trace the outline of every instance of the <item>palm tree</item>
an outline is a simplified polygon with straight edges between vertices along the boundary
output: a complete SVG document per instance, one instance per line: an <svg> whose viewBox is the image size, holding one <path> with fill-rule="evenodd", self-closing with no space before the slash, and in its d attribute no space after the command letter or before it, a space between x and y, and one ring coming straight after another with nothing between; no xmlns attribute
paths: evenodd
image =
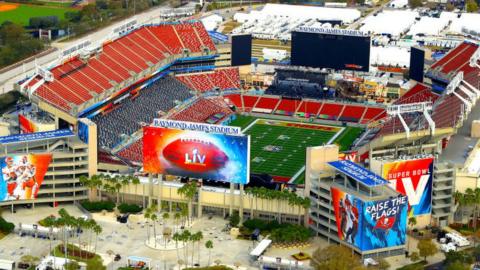
<svg viewBox="0 0 480 270"><path fill-rule="evenodd" d="M185 198L187 200L188 204L188 217L187 222L188 220L188 225L190 225L190 218L192 214L192 205L193 199L197 193L197 183L196 181L192 181L190 182L185 184L180 188L178 190L178 194Z"/></svg>
<svg viewBox="0 0 480 270"><path fill-rule="evenodd" d="M208 249L209 253L208 262L207 266L210 266L211 256L211 251L213 248L213 242L210 240L209 240L205 243L205 247Z"/></svg>
<svg viewBox="0 0 480 270"><path fill-rule="evenodd" d="M465 205L465 198L464 194L458 191L455 191L454 196L455 202L458 206L457 205L457 210L460 211L461 219L462 221L463 219L463 208Z"/></svg>
<svg viewBox="0 0 480 270"><path fill-rule="evenodd" d="M117 179L117 181L113 186L116 193L116 205L119 205L120 197L120 191L122 187L123 186L121 182Z"/></svg>
<svg viewBox="0 0 480 270"><path fill-rule="evenodd" d="M96 253L97 248L98 236L103 230L101 226L97 224L97 225L93 227L93 232L94 232L96 236L95 239L95 245L94 252Z"/></svg>
<svg viewBox="0 0 480 270"><path fill-rule="evenodd" d="M166 227L166 223L170 216L168 212L164 212L162 216L163 222L164 223L163 225L164 229Z"/></svg>
<svg viewBox="0 0 480 270"><path fill-rule="evenodd" d="M137 192L138 186L140 183L140 182L139 178L135 176L131 176L131 182L135 187L135 197L137 196Z"/></svg>
<svg viewBox="0 0 480 270"><path fill-rule="evenodd" d="M144 217L151 220L153 224L154 235L153 237L155 242L154 244L156 248L156 227L156 222L158 219L158 215L157 217L156 212L157 210L155 205L151 205L153 206L148 207L145 212ZM149 233L149 226L147 226L147 236ZM148 238L150 238L149 236Z"/></svg>
<svg viewBox="0 0 480 270"><path fill-rule="evenodd" d="M195 241L197 242L197 246L198 250L197 251L198 261L198 265L200 265L200 250L201 242L203 239L203 233L201 231L197 231L199 232L195 233Z"/></svg>
<svg viewBox="0 0 480 270"><path fill-rule="evenodd" d="M184 260L187 265L188 263L188 243L191 239L191 234L189 230L184 230L181 234L181 241L183 242L185 250L184 251L184 256L185 260Z"/></svg>
<svg viewBox="0 0 480 270"><path fill-rule="evenodd" d="M411 231L413 227L417 224L417 220L415 216L410 216L408 220L408 224L410 228ZM410 249L410 241L408 241L408 244L407 253Z"/></svg>
<svg viewBox="0 0 480 270"><path fill-rule="evenodd" d="M67 211L63 208L59 210L59 212L60 218L57 220L59 225L62 227L63 237L63 244L65 259L67 259L67 258L68 248L67 250L68 243L67 228L65 227L70 227L71 223L71 220L69 215Z"/></svg>
<svg viewBox="0 0 480 270"><path fill-rule="evenodd" d="M172 239L174 240L176 245L177 260L178 262L180 255L179 257L178 242L182 240L181 236L182 235L177 232L176 231L173 235Z"/></svg>
<svg viewBox="0 0 480 270"><path fill-rule="evenodd" d="M175 232L177 229L179 220L181 219L181 213L177 212L174 214L175 228Z"/></svg>
<svg viewBox="0 0 480 270"><path fill-rule="evenodd" d="M126 190L125 190L128 185L129 185L130 181L130 177L128 176L121 176L120 180L121 186L122 184L123 192L122 201L125 202L125 196Z"/></svg>
<svg viewBox="0 0 480 270"><path fill-rule="evenodd" d="M55 217L51 216L48 216L48 217L44 219L44 222L45 226L49 228L49 234L48 232L49 238L49 253L51 256L52 252L52 238L53 230L56 224L56 220Z"/></svg>

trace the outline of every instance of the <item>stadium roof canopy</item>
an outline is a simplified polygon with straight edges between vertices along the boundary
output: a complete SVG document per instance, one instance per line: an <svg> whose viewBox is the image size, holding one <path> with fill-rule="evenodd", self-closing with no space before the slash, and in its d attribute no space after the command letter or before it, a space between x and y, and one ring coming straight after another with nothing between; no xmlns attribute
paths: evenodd
<svg viewBox="0 0 480 270"><path fill-rule="evenodd" d="M234 19L241 22L257 20L264 20L270 17L286 17L294 19L302 19L306 20L310 19L327 20L340 20L344 23L351 23L360 18L362 13L356 9L348 8L337 8L317 7L297 5L270 4L266 4L262 10L258 11L253 11L248 14L240 13L235 14Z"/></svg>
<svg viewBox="0 0 480 270"><path fill-rule="evenodd" d="M376 16L372 16L368 17L364 20L364 25L360 29L360 30L377 34L387 34L393 37L399 37L403 33L409 30L414 23L415 19L418 15L418 12L411 11L405 10L388 10L380 13Z"/></svg>

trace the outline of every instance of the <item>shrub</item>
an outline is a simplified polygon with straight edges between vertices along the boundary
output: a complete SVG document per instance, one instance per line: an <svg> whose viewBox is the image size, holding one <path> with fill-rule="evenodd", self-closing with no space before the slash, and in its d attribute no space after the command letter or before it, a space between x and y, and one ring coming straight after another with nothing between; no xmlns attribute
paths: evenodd
<svg viewBox="0 0 480 270"><path fill-rule="evenodd" d="M87 211L92 212L100 212L104 210L111 212L115 207L115 203L111 201L103 201L97 202L83 201L85 202L81 202L82 207L84 207Z"/></svg>
<svg viewBox="0 0 480 270"><path fill-rule="evenodd" d="M234 212L230 217L229 219L229 223L231 227L237 227L240 221L239 213L238 212Z"/></svg>
<svg viewBox="0 0 480 270"><path fill-rule="evenodd" d="M123 214L126 213L138 213L142 211L143 209L142 207L135 204L129 204L123 203L118 206L119 211Z"/></svg>
<svg viewBox="0 0 480 270"><path fill-rule="evenodd" d="M1 217L0 218L0 231L4 233L5 234L11 233L14 230L15 226L13 223L7 221Z"/></svg>
<svg viewBox="0 0 480 270"><path fill-rule="evenodd" d="M266 231L268 227L268 223L265 221L258 219L248 219L250 220L246 220L243 224L243 226L252 231L256 229L258 229L261 231Z"/></svg>

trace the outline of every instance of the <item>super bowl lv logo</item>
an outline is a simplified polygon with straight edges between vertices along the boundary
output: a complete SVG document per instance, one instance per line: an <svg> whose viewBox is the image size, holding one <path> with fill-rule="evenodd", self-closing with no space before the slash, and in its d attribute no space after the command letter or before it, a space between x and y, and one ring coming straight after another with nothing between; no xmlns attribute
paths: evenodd
<svg viewBox="0 0 480 270"><path fill-rule="evenodd" d="M201 154L197 148L193 149L191 153L185 153L185 164L193 164L198 165L205 166L206 155L205 154Z"/></svg>
<svg viewBox="0 0 480 270"><path fill-rule="evenodd" d="M392 188L404 195L408 196L409 207L409 211L416 215L427 214L431 212L432 175L433 165L433 158L428 158L424 159L403 161L386 164L384 168L384 177L389 180L389 183Z"/></svg>

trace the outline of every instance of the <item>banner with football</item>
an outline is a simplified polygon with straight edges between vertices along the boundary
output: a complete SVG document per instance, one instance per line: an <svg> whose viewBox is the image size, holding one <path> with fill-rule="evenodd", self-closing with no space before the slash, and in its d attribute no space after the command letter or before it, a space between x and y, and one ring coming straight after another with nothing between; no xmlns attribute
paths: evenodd
<svg viewBox="0 0 480 270"><path fill-rule="evenodd" d="M143 141L144 171L149 173L175 175L229 182L241 184L247 184L249 180L249 136L236 136L217 133L210 133L192 130L184 130L150 126L143 129L144 134Z"/></svg>
<svg viewBox="0 0 480 270"><path fill-rule="evenodd" d="M0 180L0 201L25 200L35 199L42 184L46 173L52 159L52 154L27 154L25 155L11 155L0 157L0 167L1 171Z"/></svg>
<svg viewBox="0 0 480 270"><path fill-rule="evenodd" d="M433 174L433 168L434 158L425 158L421 159L409 160L387 163L383 165L382 176L389 181L392 188L404 195L408 196L409 208L409 213L415 216L427 214L431 214L432 204L431 206L432 196Z"/></svg>

